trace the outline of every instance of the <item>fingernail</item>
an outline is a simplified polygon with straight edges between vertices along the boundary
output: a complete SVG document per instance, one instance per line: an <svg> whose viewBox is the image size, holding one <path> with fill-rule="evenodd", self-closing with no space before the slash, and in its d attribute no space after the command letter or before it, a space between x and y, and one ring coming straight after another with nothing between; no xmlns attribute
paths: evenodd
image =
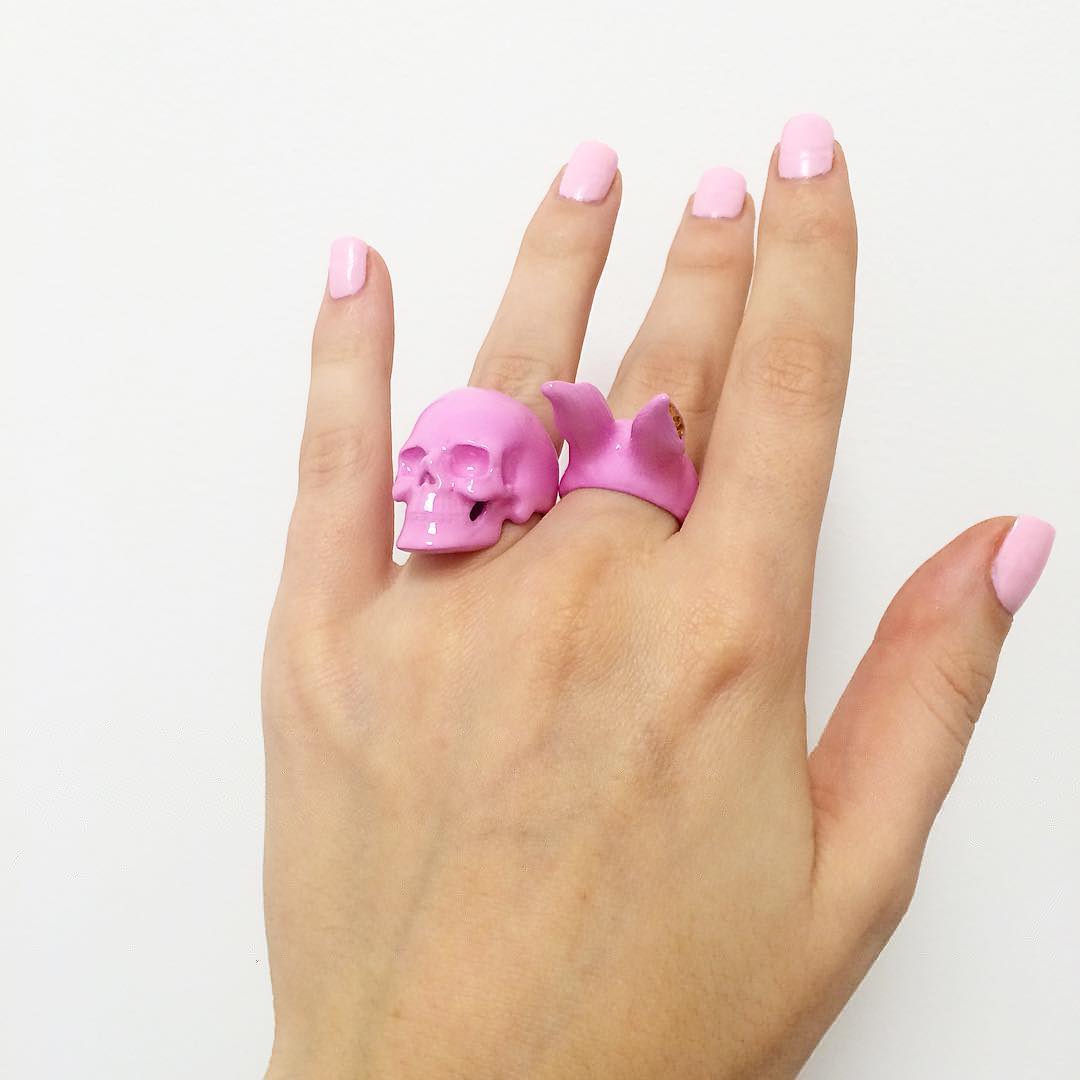
<svg viewBox="0 0 1080 1080"><path fill-rule="evenodd" d="M565 168L559 187L559 195L576 201L589 203L602 201L610 190L618 165L618 156L613 149L598 141L587 141L578 145L573 152Z"/></svg>
<svg viewBox="0 0 1080 1080"><path fill-rule="evenodd" d="M328 290L331 298L338 299L352 295L360 291L365 282L366 276L368 245L360 238L345 236L334 240L331 245L328 278Z"/></svg>
<svg viewBox="0 0 1080 1080"><path fill-rule="evenodd" d="M785 126L781 135L778 167L781 178L807 178L827 173L833 165L834 141L833 128L827 120L815 114L801 114L790 119Z"/></svg>
<svg viewBox="0 0 1080 1080"><path fill-rule="evenodd" d="M1011 615L1018 611L1037 583L1048 560L1055 537L1055 529L1050 524L1035 517L1019 515L1001 545L990 572L995 592L1002 605Z"/></svg>
<svg viewBox="0 0 1080 1080"><path fill-rule="evenodd" d="M735 218L740 215L745 201L746 191L746 182L743 176L735 170L722 166L708 169L701 177L694 196L692 207L692 216L702 218Z"/></svg>

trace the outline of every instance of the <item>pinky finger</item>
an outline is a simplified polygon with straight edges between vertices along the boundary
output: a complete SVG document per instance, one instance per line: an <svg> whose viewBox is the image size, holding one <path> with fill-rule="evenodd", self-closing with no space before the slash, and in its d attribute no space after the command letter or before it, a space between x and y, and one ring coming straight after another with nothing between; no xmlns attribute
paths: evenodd
<svg viewBox="0 0 1080 1080"><path fill-rule="evenodd" d="M391 497L391 468L389 386L394 339L392 290L389 274L381 256L356 237L341 237L332 244L327 285L314 331L310 391L300 455L298 496L290 526L282 589L293 603L328 616L354 607L384 582L392 569L393 504Z"/></svg>

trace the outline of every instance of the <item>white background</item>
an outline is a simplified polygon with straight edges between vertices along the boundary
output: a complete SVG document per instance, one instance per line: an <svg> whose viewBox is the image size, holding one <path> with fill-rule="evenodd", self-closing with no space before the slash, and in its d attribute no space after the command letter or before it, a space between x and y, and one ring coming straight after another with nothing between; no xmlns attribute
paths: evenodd
<svg viewBox="0 0 1080 1080"><path fill-rule="evenodd" d="M863 250L853 378L820 560L808 702L815 736L894 590L921 560L968 524L997 513L1034 512L1059 525L1059 544L1043 582L1018 620L966 765L933 835L911 914L803 1074L812 1079L1074 1078L1080 1068L1080 727L1076 722L1080 515L1076 475L1080 114L1075 81L1080 25L1072 2L628 4L581 0L452 3L102 3L4 5L2 52L2 429L3 823L10 836L0 897L4 942L0 1075L21 1078L236 1078L261 1074L272 1023L260 907L262 769L258 709L260 649L293 491L310 333L333 235L358 232L383 252L394 274L399 328L394 415L398 438L434 394L462 382L497 301L524 221L577 140L597 136L619 149L626 187L621 219L585 351L584 376L605 383L647 303L684 200L704 167L723 162L745 171L756 198L783 119L806 109L829 115L850 158Z"/></svg>

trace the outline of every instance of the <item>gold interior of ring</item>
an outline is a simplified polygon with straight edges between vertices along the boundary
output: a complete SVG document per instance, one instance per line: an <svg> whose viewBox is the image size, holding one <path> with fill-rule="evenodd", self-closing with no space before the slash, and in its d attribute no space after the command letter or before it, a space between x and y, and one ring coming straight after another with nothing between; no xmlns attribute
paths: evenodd
<svg viewBox="0 0 1080 1080"><path fill-rule="evenodd" d="M678 435L681 440L685 440L685 423L681 414L673 402L669 400L668 407L670 414Z"/></svg>

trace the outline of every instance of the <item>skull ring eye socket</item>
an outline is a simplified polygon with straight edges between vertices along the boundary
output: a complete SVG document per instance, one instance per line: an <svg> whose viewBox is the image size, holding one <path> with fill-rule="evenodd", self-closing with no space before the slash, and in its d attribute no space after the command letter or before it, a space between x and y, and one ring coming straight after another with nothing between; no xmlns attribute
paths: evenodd
<svg viewBox="0 0 1080 1080"><path fill-rule="evenodd" d="M490 454L484 447L468 444L459 444L452 449L449 459L450 472L456 477L471 478L486 475L490 472Z"/></svg>
<svg viewBox="0 0 1080 1080"><path fill-rule="evenodd" d="M422 465L425 456L425 452L423 448L418 446L414 446L403 449L399 455L399 466L402 472L409 474L415 473Z"/></svg>

